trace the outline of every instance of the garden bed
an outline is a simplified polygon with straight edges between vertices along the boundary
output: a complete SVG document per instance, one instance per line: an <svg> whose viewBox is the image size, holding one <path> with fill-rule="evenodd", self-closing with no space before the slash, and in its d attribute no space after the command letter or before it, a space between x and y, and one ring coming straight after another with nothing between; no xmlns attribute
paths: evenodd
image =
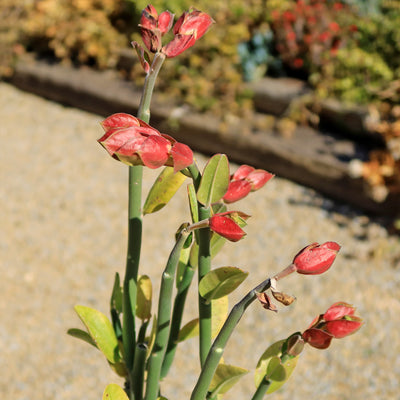
<svg viewBox="0 0 400 400"><path fill-rule="evenodd" d="M249 164L266 169L278 175L315 189L331 197L351 204L368 212L384 215L395 215L400 213L400 193L391 193L381 202L375 201L362 178L352 178L348 168L353 159L367 160L371 144L376 138L361 142L339 134L344 126L355 133L364 126L366 115L362 108L348 110L335 106L325 106L326 123L331 128L323 133L309 127L298 126L289 136L280 134L276 130L263 126L267 111L272 114L282 113L285 109L285 102L297 95L301 95L306 88L301 82L293 80L267 78L257 84L255 92L255 106L258 111L254 116L257 128L249 128L247 123L239 119L223 122L212 116L190 112L186 108L172 105L155 95L152 110L152 125L177 139L190 145L194 150L206 153L225 152L232 161ZM139 105L140 92L132 83L121 78L120 74L114 71L99 72L88 68L78 68L36 59L32 57L25 57L18 62L10 82L19 88L58 102L104 116L117 112L125 112L135 114ZM269 101L273 108L265 108Z"/></svg>

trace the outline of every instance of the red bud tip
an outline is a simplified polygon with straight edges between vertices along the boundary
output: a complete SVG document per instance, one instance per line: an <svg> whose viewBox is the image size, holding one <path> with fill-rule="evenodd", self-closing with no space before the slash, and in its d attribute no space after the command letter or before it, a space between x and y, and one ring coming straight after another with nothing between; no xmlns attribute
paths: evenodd
<svg viewBox="0 0 400 400"><path fill-rule="evenodd" d="M328 347L332 339L335 338L339 339L355 333L362 325L362 319L356 316L354 316L355 308L348 304L343 302L334 303L323 315L316 317L310 326L302 335L304 340L313 347L320 349L324 349Z"/></svg>
<svg viewBox="0 0 400 400"><path fill-rule="evenodd" d="M318 243L314 243L302 249L294 258L293 263L296 267L298 273L302 274L306 274L313 275L320 274L326 271L330 268L333 263L340 248L338 244L334 242L327 242L320 245Z"/></svg>
<svg viewBox="0 0 400 400"><path fill-rule="evenodd" d="M233 242L239 241L241 239L245 236L245 233L240 227L234 220L234 218L230 215L230 212L226 213L216 214L209 219L209 226L212 231L220 235Z"/></svg>

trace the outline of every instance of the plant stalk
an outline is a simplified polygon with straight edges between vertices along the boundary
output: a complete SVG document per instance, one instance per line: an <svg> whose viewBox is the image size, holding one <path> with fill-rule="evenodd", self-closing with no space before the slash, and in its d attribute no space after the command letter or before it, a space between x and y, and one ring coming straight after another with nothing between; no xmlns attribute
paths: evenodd
<svg viewBox="0 0 400 400"><path fill-rule="evenodd" d="M132 371L135 357L136 339L135 317L137 286L137 281L140 259L142 236L142 211L141 206L143 166L133 166L129 167L128 204L128 243L126 267L123 286L123 332L122 332L125 361L129 372L129 386L136 384L132 380ZM165 58L163 54L157 53L154 58L151 68L146 77L142 93L141 101L138 110L137 117L148 123L150 119L150 105L156 79Z"/></svg>
<svg viewBox="0 0 400 400"><path fill-rule="evenodd" d="M206 399L208 389L224 350L231 335L237 324L248 307L256 298L257 293L263 292L269 288L271 283L270 279L268 278L249 292L242 300L233 307L221 330L215 340L209 352L195 387L191 396L191 400L202 400Z"/></svg>
<svg viewBox="0 0 400 400"><path fill-rule="evenodd" d="M156 400L158 396L160 379L161 373L161 369L168 342L170 327L172 296L174 281L174 277L179 261L181 251L189 233L184 229L180 234L171 253L164 271L162 275L159 298L158 309L157 330L153 349L148 362L148 374L147 378L145 400Z"/></svg>
<svg viewBox="0 0 400 400"><path fill-rule="evenodd" d="M211 303L206 301L199 293L198 297L199 319L199 342L200 364L202 367L205 362L212 343L211 334ZM199 247L198 262L198 282L200 283L201 279L211 270L211 260L210 241L211 233L209 227L198 230ZM199 210L199 220L207 220L210 216L210 208L200 207Z"/></svg>

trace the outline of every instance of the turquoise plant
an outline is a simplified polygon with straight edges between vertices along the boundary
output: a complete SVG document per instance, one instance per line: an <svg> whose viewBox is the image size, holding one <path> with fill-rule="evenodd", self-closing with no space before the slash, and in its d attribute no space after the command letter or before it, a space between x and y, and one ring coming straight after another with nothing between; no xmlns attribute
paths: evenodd
<svg viewBox="0 0 400 400"><path fill-rule="evenodd" d="M122 279L116 274L110 302L111 320L101 312L79 304L75 309L87 330L70 329L68 333L89 343L101 351L117 374L125 378L125 388L112 383L105 388L103 399L124 400L156 400L162 398L161 381L167 376L173 361L178 343L198 331L201 372L192 392L191 400L215 399L230 389L246 371L241 368L225 364L222 360L224 349L234 329L249 306L256 300L267 310L276 311L274 300L288 306L295 298L278 290L278 282L289 274L295 273L313 275L324 273L331 267L340 248L336 242L314 243L301 250L287 267L260 283L248 293L225 315L217 305L241 284L248 274L237 267L212 268L212 257L221 250L226 240L237 242L245 236L245 228L248 215L238 210L228 210L227 206L262 188L274 176L269 172L244 165L231 175L227 155L217 154L210 158L203 170L199 169L188 146L159 131L150 125L150 102L156 78L165 60L177 56L195 44L213 24L212 17L194 8L182 14L172 29L172 39L165 45L161 42L173 25L174 15L167 10L160 14L149 4L143 11L139 25L146 50L137 43L133 43L146 75L141 102L137 116L121 113L113 114L101 123L105 133L98 141L113 158L129 166L128 244L125 275ZM355 309L347 303L337 302L315 320L303 333L297 332L271 345L260 358L256 371L256 386L253 399L260 399L281 387L290 376L306 343L316 348L327 348L333 338L342 338L357 331L362 325L362 320L354 315ZM179 187L188 179L188 202L192 220L181 225L177 230L175 243L160 277L161 281L157 313L152 316L152 287L149 277L139 274L143 219L146 214L155 212L166 206ZM181 323L187 292L197 271L198 317L182 328ZM141 204L143 167L154 169L164 167L151 189L144 204Z"/></svg>

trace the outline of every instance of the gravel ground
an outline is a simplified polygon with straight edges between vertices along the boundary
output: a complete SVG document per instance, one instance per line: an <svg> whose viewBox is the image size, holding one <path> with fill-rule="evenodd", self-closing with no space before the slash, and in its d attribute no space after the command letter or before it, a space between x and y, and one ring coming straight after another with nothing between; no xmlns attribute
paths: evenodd
<svg viewBox="0 0 400 400"><path fill-rule="evenodd" d="M121 381L113 375L98 351L66 335L68 327L80 327L80 322L72 309L75 304L89 305L106 313L114 274L123 271L126 241L127 168L107 156L95 140L102 134L99 124L102 117L59 105L20 91L6 84L0 83L0 135L3 151L0 160L1 193L0 263L3 281L0 308L3 324L0 334L1 365L0 390L3 398L17 400L78 399L99 400L107 383ZM239 325L224 356L226 362L253 370L259 356L269 344L299 330L304 330L316 315L323 312L333 303L340 300L352 303L366 323L356 335L335 342L325 351L308 348L304 351L292 378L274 398L296 400L399 399L400 341L398 326L400 311L400 241L390 235L375 221L355 210L322 197L311 190L277 177L262 190L234 206L252 215L246 230L248 235L242 242L226 245L226 251L215 258L215 266L234 265L251 272L240 291L242 295L255 285L287 264L298 250L311 242L338 241L343 247L334 266L328 273L318 276L291 276L282 282L281 288L297 297L296 304L273 315L254 303ZM181 190L170 206L156 214L145 217L145 241L142 258L143 270L152 278L156 291L162 266L172 244L172 234L183 220L188 220L185 191ZM170 399L188 398L197 373L197 343L194 339L184 343L178 352L175 366L165 384L164 395ZM235 398L249 398L253 392L253 376L250 372L235 388ZM155 171L145 171L145 193L156 175ZM195 311L195 298L192 294L185 320L189 320ZM198 163L204 163L204 157L197 155Z"/></svg>

